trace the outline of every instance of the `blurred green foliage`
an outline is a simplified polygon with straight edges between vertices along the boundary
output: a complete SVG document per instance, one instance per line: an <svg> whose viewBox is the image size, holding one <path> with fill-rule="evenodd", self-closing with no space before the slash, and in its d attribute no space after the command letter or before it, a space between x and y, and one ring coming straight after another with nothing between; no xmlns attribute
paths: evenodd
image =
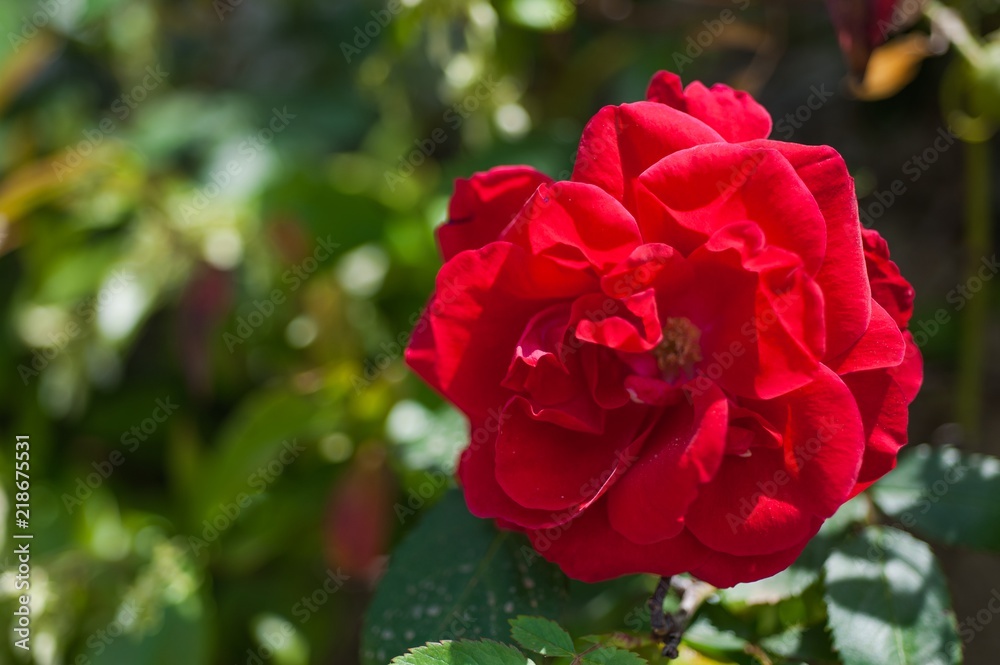
<svg viewBox="0 0 1000 665"><path fill-rule="evenodd" d="M29 655L0 643L0 663L145 665L163 663L353 663L358 659L362 612L389 549L441 492L466 434L463 420L406 372L400 354L439 268L432 230L444 217L451 178L503 163L527 163L557 176L568 173L582 125L600 104L640 98L651 72L676 65L704 24L733 3L706 5L647 0L408 0L386 4L341 0L19 0L0 4L0 336L1 504L11 511L14 434L31 435L32 649ZM727 79L760 92L780 55L772 36L793 18L801 62L824 64L804 77L795 64L771 98L776 108L795 109L815 76L838 76L842 67L821 6L740 5L736 25L685 67L684 78ZM643 592L628 585L590 591L580 613L613 629L613 607L626 611ZM0 580L0 624L6 633L16 596L10 567ZM888 105L873 127L902 112ZM875 165L860 167L870 183ZM0 540L10 543L7 519Z"/></svg>

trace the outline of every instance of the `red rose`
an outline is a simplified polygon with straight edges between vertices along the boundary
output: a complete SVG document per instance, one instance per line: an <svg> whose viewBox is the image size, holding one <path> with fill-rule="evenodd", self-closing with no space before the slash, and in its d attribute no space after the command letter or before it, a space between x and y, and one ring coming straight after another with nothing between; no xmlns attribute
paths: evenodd
<svg viewBox="0 0 1000 665"><path fill-rule="evenodd" d="M921 383L921 356L904 328L912 310L912 294L875 231L861 231L852 179L834 149L768 141L771 118L750 96L723 86L681 85L677 76L662 71L652 79L647 101L603 108L585 128L571 181L556 182L526 167L496 169L457 183L448 221L439 231L445 258L434 293L405 354L411 367L471 419L471 443L462 456L458 474L471 512L527 534L538 551L576 579L595 581L631 573L675 574L686 571L719 587L759 579L788 567L837 507L891 469L906 438L907 407Z"/></svg>

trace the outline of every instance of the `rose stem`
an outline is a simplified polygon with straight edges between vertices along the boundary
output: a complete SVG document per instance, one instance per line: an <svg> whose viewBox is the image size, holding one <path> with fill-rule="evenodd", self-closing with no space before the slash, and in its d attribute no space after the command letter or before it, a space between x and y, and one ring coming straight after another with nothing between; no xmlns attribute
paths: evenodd
<svg viewBox="0 0 1000 665"><path fill-rule="evenodd" d="M982 292L969 299L960 340L956 397L957 401L957 418L969 443L974 445L979 442L982 413L982 388L985 377L986 336L989 312L986 280L981 280ZM977 274L983 259L989 258L992 247L991 208L990 182L992 173L988 136L993 132L989 131L982 136L963 136L965 160L965 218L966 242L965 272L967 280ZM957 11L932 0L924 9L925 14L937 28L955 47L961 57L975 70L984 70L989 63L985 51Z"/></svg>
<svg viewBox="0 0 1000 665"><path fill-rule="evenodd" d="M663 610L663 602L671 585L671 577L662 577L648 603L651 619L652 634L655 640L663 644L662 655L669 660L677 658L679 645L690 620L704 601L715 592L715 588L703 582L679 579L673 582L673 587L682 593L680 608L676 613L665 614Z"/></svg>
<svg viewBox="0 0 1000 665"><path fill-rule="evenodd" d="M988 297L986 293L989 282L982 279L982 291L969 300L961 335L957 398L958 419L969 442L974 445L979 444L982 413L982 387L985 379L986 357L986 334L988 322ZM988 257L991 247L990 180L991 173L990 142L965 142L966 180L966 201L965 210L967 239L966 278L972 277L981 268L983 258Z"/></svg>

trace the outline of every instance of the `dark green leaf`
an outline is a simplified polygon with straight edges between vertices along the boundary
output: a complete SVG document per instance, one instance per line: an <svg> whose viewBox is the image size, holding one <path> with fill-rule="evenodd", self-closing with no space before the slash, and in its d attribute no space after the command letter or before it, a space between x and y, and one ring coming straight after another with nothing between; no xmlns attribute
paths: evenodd
<svg viewBox="0 0 1000 665"><path fill-rule="evenodd" d="M571 636L555 622L541 617L531 616L521 616L510 620L512 638L522 647L533 652L548 656L573 656L575 652Z"/></svg>
<svg viewBox="0 0 1000 665"><path fill-rule="evenodd" d="M922 445L901 457L897 468L873 487L871 493L878 507L902 526L923 536L947 543L1000 551L1000 501L1000 459L976 454L964 454L953 448L934 449L927 445Z"/></svg>
<svg viewBox="0 0 1000 665"><path fill-rule="evenodd" d="M382 665L408 648L429 642L461 638L509 639L508 619L520 614L555 616L559 601L564 596L565 580L555 567L538 558L527 559L522 552L532 552L523 536L497 530L490 521L481 520L469 514L459 491L448 492L427 514L396 550L368 611L362 639L362 662L366 665Z"/></svg>
<svg viewBox="0 0 1000 665"><path fill-rule="evenodd" d="M338 415L325 404L284 389L274 389L251 394L230 416L217 437L215 451L205 459L199 493L200 500L195 513L195 524L218 513L220 503L240 503L240 495L256 496L272 485L288 471L285 467L299 461L306 439L330 431ZM283 454L286 449L292 454Z"/></svg>
<svg viewBox="0 0 1000 665"><path fill-rule="evenodd" d="M441 643L433 643L413 649L408 653L394 658L391 662L395 665L524 665L531 662L516 648L488 640L480 641L448 641Z"/></svg>
<svg viewBox="0 0 1000 665"><path fill-rule="evenodd" d="M589 665L645 665L646 661L636 654L630 651L611 646L604 646L589 652L581 654L580 661Z"/></svg>
<svg viewBox="0 0 1000 665"><path fill-rule="evenodd" d="M905 532L896 529L872 526L834 551L825 564L826 598L834 646L846 665L953 665L960 662L960 646L944 577L929 547Z"/></svg>

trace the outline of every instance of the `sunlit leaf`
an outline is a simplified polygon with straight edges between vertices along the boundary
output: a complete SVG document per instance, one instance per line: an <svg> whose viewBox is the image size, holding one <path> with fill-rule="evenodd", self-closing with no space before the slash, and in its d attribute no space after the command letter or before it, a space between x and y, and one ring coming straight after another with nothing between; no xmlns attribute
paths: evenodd
<svg viewBox="0 0 1000 665"><path fill-rule="evenodd" d="M954 665L960 662L961 649L945 579L929 547L905 532L890 528L872 526L835 550L825 564L826 597L834 646L846 665Z"/></svg>
<svg viewBox="0 0 1000 665"><path fill-rule="evenodd" d="M546 656L572 656L574 652L572 637L555 622L541 617L527 616L520 616L510 621L512 639L525 649Z"/></svg>
<svg viewBox="0 0 1000 665"><path fill-rule="evenodd" d="M1000 552L1000 469L1000 459L978 454L964 454L953 448L934 449L926 445L921 445L901 456L898 467L874 486L870 492L878 507L901 526L938 541Z"/></svg>
<svg viewBox="0 0 1000 665"><path fill-rule="evenodd" d="M450 641L429 644L412 650L408 653L397 657L392 660L393 665L522 665L533 662L515 648L489 640L479 641Z"/></svg>

